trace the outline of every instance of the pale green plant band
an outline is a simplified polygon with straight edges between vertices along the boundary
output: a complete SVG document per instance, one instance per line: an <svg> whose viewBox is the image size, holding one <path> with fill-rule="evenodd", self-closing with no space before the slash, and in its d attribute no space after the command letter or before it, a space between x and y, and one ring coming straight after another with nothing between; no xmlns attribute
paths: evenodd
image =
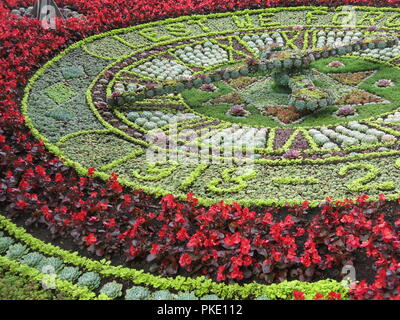
<svg viewBox="0 0 400 320"><path fill-rule="evenodd" d="M57 291L61 293L67 294L69 297L80 300L110 300L106 295L102 294L98 296L93 292L86 287L82 286L78 286L67 281L58 279L56 279L54 284ZM31 281L43 283L44 279L45 281L46 274L41 273L36 269L10 259L4 256L0 256L0 268L7 270L19 276Z"/></svg>

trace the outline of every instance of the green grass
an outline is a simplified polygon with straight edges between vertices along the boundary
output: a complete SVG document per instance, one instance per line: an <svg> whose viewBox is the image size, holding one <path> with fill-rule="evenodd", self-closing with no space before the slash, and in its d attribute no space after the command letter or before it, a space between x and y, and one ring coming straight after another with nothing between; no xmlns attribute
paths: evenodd
<svg viewBox="0 0 400 320"><path fill-rule="evenodd" d="M349 58L335 57L330 57L332 58L320 59L311 63L311 67L316 69L324 73L340 73L357 72L375 70L377 67L382 65L376 63L360 59ZM338 61L342 62L345 66L337 68L333 68L328 66L328 64L333 61Z"/></svg>
<svg viewBox="0 0 400 320"><path fill-rule="evenodd" d="M5 270L0 269L0 300L69 300L73 299L69 297L54 291L55 290L45 290L41 288L41 284L37 282L29 281L19 276Z"/></svg>
<svg viewBox="0 0 400 320"><path fill-rule="evenodd" d="M213 84L219 88L220 89L214 92L208 92L197 89L194 88L189 90L185 90L182 92L182 96L185 100L188 105L194 108L196 108L201 107L203 103L207 102L209 100L229 93L233 91L233 90L230 86L223 82L216 82Z"/></svg>

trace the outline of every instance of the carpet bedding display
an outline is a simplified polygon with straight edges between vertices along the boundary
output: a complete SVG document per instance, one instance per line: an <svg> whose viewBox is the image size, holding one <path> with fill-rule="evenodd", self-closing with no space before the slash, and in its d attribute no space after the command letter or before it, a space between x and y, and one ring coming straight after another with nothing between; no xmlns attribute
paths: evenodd
<svg viewBox="0 0 400 320"><path fill-rule="evenodd" d="M4 0L0 6L0 275L5 272L34 283L52 282L55 291L72 299L183 300L255 299L260 300L396 300L400 298L400 97L398 90L400 83L400 1L290 1L268 0L228 1L57 0L65 19L57 19L55 29L45 29L33 15L33 0Z"/></svg>

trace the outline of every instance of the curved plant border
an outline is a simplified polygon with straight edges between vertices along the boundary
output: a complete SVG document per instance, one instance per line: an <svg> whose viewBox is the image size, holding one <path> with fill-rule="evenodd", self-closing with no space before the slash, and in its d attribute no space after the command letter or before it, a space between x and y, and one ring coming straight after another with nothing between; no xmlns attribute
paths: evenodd
<svg viewBox="0 0 400 320"><path fill-rule="evenodd" d="M278 284L264 285L256 283L227 285L222 283L217 283L204 277L192 278L177 276L173 278L156 276L142 271L119 266L112 266L110 261L103 259L98 261L83 257L78 256L77 252L72 253L58 247L35 238L22 228L17 226L10 220L0 215L0 230L4 230L12 237L22 242L32 249L47 255L59 257L65 262L85 269L90 272L96 272L104 276L130 281L134 284L139 285L144 285L163 290L190 291L201 297L208 294L214 294L224 299L246 299L257 297L266 296L272 299L291 299L294 290L298 290L303 291L307 299L313 299L318 292L326 295L333 291L341 293L345 299L348 294L348 290L345 285L333 280L323 280L313 283L297 281L285 281ZM17 262L11 260L5 257L0 256L0 265L5 267L10 270L20 272L25 275L34 280L41 280L43 276L35 269L22 266ZM74 296L86 299L92 299L96 297L93 293L64 281L61 281L56 284L65 292ZM104 299L104 296L99 296L100 299Z"/></svg>

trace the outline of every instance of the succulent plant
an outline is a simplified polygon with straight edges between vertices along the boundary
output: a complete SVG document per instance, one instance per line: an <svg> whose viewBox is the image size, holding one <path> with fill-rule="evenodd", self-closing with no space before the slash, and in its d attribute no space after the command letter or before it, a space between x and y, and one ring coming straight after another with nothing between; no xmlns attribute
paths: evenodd
<svg viewBox="0 0 400 320"><path fill-rule="evenodd" d="M380 49L383 49L387 47L387 42L385 41L380 41L377 43L377 47Z"/></svg>
<svg viewBox="0 0 400 320"><path fill-rule="evenodd" d="M127 115L127 119L131 121L135 121L136 119L140 117L140 115L136 112L129 112Z"/></svg>
<svg viewBox="0 0 400 320"><path fill-rule="evenodd" d="M34 268L37 267L42 260L45 259L45 256L37 252L32 252L23 256L19 259L22 264L25 264L29 266Z"/></svg>
<svg viewBox="0 0 400 320"><path fill-rule="evenodd" d="M0 254L1 254L5 253L8 249L14 242L14 240L12 238L8 237L1 237L0 240Z"/></svg>
<svg viewBox="0 0 400 320"><path fill-rule="evenodd" d="M301 100L295 100L294 106L297 110L301 111L305 109L306 105L305 101Z"/></svg>
<svg viewBox="0 0 400 320"><path fill-rule="evenodd" d="M383 135L381 139L383 143L384 142L388 143L395 142L397 141L397 138L395 136L387 134Z"/></svg>
<svg viewBox="0 0 400 320"><path fill-rule="evenodd" d="M375 129L368 129L366 132L366 134L371 135L373 135L379 138L380 138L386 134L382 131Z"/></svg>
<svg viewBox="0 0 400 320"><path fill-rule="evenodd" d="M158 290L160 291L155 291L152 295L152 300L173 300L173 296L169 291L165 290Z"/></svg>
<svg viewBox="0 0 400 320"><path fill-rule="evenodd" d="M292 67L293 65L293 61L290 59L286 59L288 60L284 60L283 65L283 67L288 69Z"/></svg>
<svg viewBox="0 0 400 320"><path fill-rule="evenodd" d="M82 272L76 267L64 267L58 275L59 275L60 279L71 282L74 282L78 279Z"/></svg>
<svg viewBox="0 0 400 320"><path fill-rule="evenodd" d="M248 113L244 108L242 105L235 105L229 109L228 113L233 116L240 117L246 116Z"/></svg>
<svg viewBox="0 0 400 320"><path fill-rule="evenodd" d="M150 121L149 121L144 124L144 128L149 129L147 130L152 130L157 128L157 126L158 128L157 123Z"/></svg>
<svg viewBox="0 0 400 320"><path fill-rule="evenodd" d="M345 135L342 139L342 142L345 147L356 145L360 144L359 143L359 141L357 139L346 136Z"/></svg>
<svg viewBox="0 0 400 320"><path fill-rule="evenodd" d="M186 63L207 67L226 62L229 60L228 54L226 50L213 43L208 41L202 44L198 44L194 46L189 46L176 50L175 53L180 59Z"/></svg>
<svg viewBox="0 0 400 320"><path fill-rule="evenodd" d="M313 137L315 141L318 145L323 145L329 142L330 142L329 138L324 135L325 134L319 133L317 135L316 133Z"/></svg>
<svg viewBox="0 0 400 320"><path fill-rule="evenodd" d="M135 121L136 124L140 126L142 126L146 124L148 120L145 118L137 118Z"/></svg>
<svg viewBox="0 0 400 320"><path fill-rule="evenodd" d="M147 300L150 295L150 291L147 288L139 286L134 286L131 288L126 290L125 299L126 300Z"/></svg>
<svg viewBox="0 0 400 320"><path fill-rule="evenodd" d="M199 300L223 300L216 295L212 295L214 294L210 295L206 295L200 298L202 299Z"/></svg>
<svg viewBox="0 0 400 320"><path fill-rule="evenodd" d="M381 79L375 83L375 86L382 88L384 88L389 87L394 85L393 81L388 79Z"/></svg>
<svg viewBox="0 0 400 320"><path fill-rule="evenodd" d="M181 292L177 294L176 294L174 298L176 299L174 300L198 300L198 299L194 294L187 292Z"/></svg>
<svg viewBox="0 0 400 320"><path fill-rule="evenodd" d="M201 79L197 79L193 81L193 85L195 88L199 88L203 85L203 81Z"/></svg>
<svg viewBox="0 0 400 320"><path fill-rule="evenodd" d="M214 84L210 83L203 83L205 84L201 85L200 90L209 92L213 92L217 90L218 89Z"/></svg>
<svg viewBox="0 0 400 320"><path fill-rule="evenodd" d="M255 300L272 300L266 296L260 296L254 299Z"/></svg>
<svg viewBox="0 0 400 320"><path fill-rule="evenodd" d="M232 72L231 70L230 77L233 79L237 79L240 75L239 71L235 70L233 70Z"/></svg>
<svg viewBox="0 0 400 320"><path fill-rule="evenodd" d="M6 257L15 260L20 258L29 251L27 247L27 246L18 243L10 246L9 247L6 253Z"/></svg>
<svg viewBox="0 0 400 320"><path fill-rule="evenodd" d="M340 107L336 112L336 115L341 117L345 117L353 115L358 111L356 109L350 106L342 106L344 107Z"/></svg>
<svg viewBox="0 0 400 320"><path fill-rule="evenodd" d="M369 26L368 26L367 30L371 32L372 31L377 31L378 30L378 26L376 25L371 25Z"/></svg>
<svg viewBox="0 0 400 320"><path fill-rule="evenodd" d="M122 296L122 291L123 285L114 281L107 283L100 289L100 293L103 294L104 294L113 299L115 299L121 296Z"/></svg>
<svg viewBox="0 0 400 320"><path fill-rule="evenodd" d="M267 69L267 65L263 63L260 63L258 66L258 71L263 72L265 72Z"/></svg>
<svg viewBox="0 0 400 320"><path fill-rule="evenodd" d="M334 143L330 142L326 143L321 147L324 149L331 149L338 148L338 145Z"/></svg>
<svg viewBox="0 0 400 320"><path fill-rule="evenodd" d="M77 285L81 286L85 286L87 287L91 290L93 290L99 287L100 285L101 280L100 276L96 273L92 272L87 272L80 276L78 279Z"/></svg>
<svg viewBox="0 0 400 320"><path fill-rule="evenodd" d="M369 127L365 125L363 125L355 121L353 121L348 123L348 127L351 129L363 132L367 132L369 129Z"/></svg>
<svg viewBox="0 0 400 320"><path fill-rule="evenodd" d="M249 69L246 67L242 67L239 69L239 73L243 76L247 76L249 73Z"/></svg>
<svg viewBox="0 0 400 320"><path fill-rule="evenodd" d="M298 159L302 158L302 157L299 151L295 150L288 150L284 153L283 157L287 159Z"/></svg>
<svg viewBox="0 0 400 320"><path fill-rule="evenodd" d="M41 260L41 261L37 266L36 268L41 272L48 273L49 271L52 272L58 273L64 266L64 264L62 260L56 257L48 257Z"/></svg>

